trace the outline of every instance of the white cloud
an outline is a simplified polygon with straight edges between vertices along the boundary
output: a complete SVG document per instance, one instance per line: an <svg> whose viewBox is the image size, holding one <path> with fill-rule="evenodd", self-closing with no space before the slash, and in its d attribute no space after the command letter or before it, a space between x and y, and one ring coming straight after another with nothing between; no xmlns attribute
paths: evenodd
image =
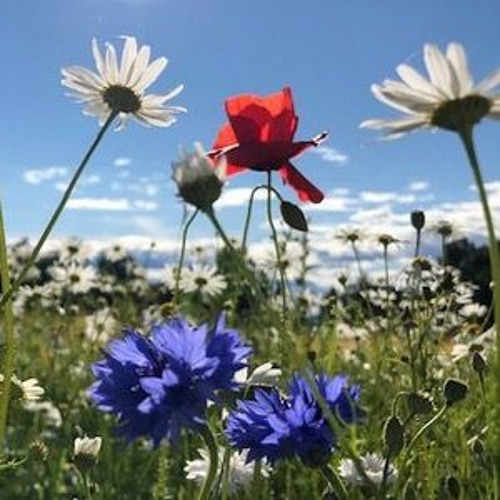
<svg viewBox="0 0 500 500"><path fill-rule="evenodd" d="M30 169L23 172L23 177L26 182L34 185L39 184L43 182L51 180L57 177L65 177L67 174L67 167L57 167L53 166L41 169Z"/></svg>
<svg viewBox="0 0 500 500"><path fill-rule="evenodd" d="M426 181L414 181L409 184L408 189L411 191L424 191L428 190L430 184Z"/></svg>
<svg viewBox="0 0 500 500"><path fill-rule="evenodd" d="M221 196L215 205L219 208L235 207L242 206L248 204L251 196L252 188L227 188L223 190L223 191ZM254 197L254 201L261 201L267 199L267 193L265 189L261 189L256 192Z"/></svg>
<svg viewBox="0 0 500 500"><path fill-rule="evenodd" d="M132 161L130 158L126 157L118 157L113 161L113 165L118 168L123 167L129 166L132 162Z"/></svg>
<svg viewBox="0 0 500 500"><path fill-rule="evenodd" d="M120 212L139 211L155 211L158 207L157 203L146 200L137 200L131 201L125 198L73 198L68 201L67 208L71 210L102 211L116 211Z"/></svg>
<svg viewBox="0 0 500 500"><path fill-rule="evenodd" d="M346 164L348 161L348 156L340 152L334 148L329 146L318 146L310 150L320 156L321 159L327 162L342 165Z"/></svg>
<svg viewBox="0 0 500 500"><path fill-rule="evenodd" d="M402 194L390 192L384 192L364 191L360 193L359 197L362 202L371 203L382 203L393 202L402 204L407 203L414 203L417 199L414 194Z"/></svg>
<svg viewBox="0 0 500 500"><path fill-rule="evenodd" d="M304 211L309 212L345 212L353 209L353 205L355 204L355 200L345 197L338 196L340 197L326 197L321 203L317 204L312 204L306 205L302 207Z"/></svg>

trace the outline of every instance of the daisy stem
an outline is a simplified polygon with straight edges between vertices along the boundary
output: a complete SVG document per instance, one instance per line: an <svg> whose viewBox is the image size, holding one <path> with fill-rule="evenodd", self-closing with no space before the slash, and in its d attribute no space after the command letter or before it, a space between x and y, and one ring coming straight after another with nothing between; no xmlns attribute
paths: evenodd
<svg viewBox="0 0 500 500"><path fill-rule="evenodd" d="M268 193L267 200L267 214L269 225L271 229L272 237L274 243L280 278L280 283L282 298L282 309L284 315L287 309L287 292L285 275L281 259L281 251L279 245L277 232L273 222L271 201L272 199L272 192L274 192L272 185L271 171L267 170L267 182Z"/></svg>
<svg viewBox="0 0 500 500"><path fill-rule="evenodd" d="M209 209L205 211L205 213L208 217L212 223L225 244L230 250L235 251L234 247L230 241L218 220L213 209L213 207L210 207Z"/></svg>
<svg viewBox="0 0 500 500"><path fill-rule="evenodd" d="M0 310L6 303L19 288L25 276L37 258L45 242L49 236L56 223L63 211L86 165L109 127L118 114L118 111L112 111L104 124L99 131L90 147L77 168L60 201L27 261L16 280L12 284L11 286L2 297L0 301Z"/></svg>
<svg viewBox="0 0 500 500"><path fill-rule="evenodd" d="M347 500L349 497L346 489L335 470L331 466L327 465L323 465L321 468L321 472L329 484L336 497L340 500Z"/></svg>
<svg viewBox="0 0 500 500"><path fill-rule="evenodd" d="M176 271L175 280L174 303L177 308L179 303L180 280L184 261L188 230L197 215L198 215L199 211L197 208L188 220L183 230L182 237L181 250L179 258L178 265Z"/></svg>
<svg viewBox="0 0 500 500"><path fill-rule="evenodd" d="M0 448L4 443L4 439L7 421L8 409L10 397L11 380L14 370L15 350L14 327L14 318L12 305L12 301L9 297L6 301L4 309L4 332L5 354L3 362L3 367L1 371L4 377L2 385L0 405ZM0 201L0 261L1 289L3 293L10 288L10 280L7 253L7 246L2 207Z"/></svg>
<svg viewBox="0 0 500 500"><path fill-rule="evenodd" d="M495 445L493 449L500 450L500 337L500 246L495 234L494 224L480 167L474 143L473 132L473 126L465 126L459 133L460 138L465 148L472 171L482 207L488 235L489 245L489 255L493 285L493 303L496 333L496 352L495 375L494 379L496 382L495 399L493 402L493 437ZM495 460L496 466L496 481L500 483L500 462L498 455Z"/></svg>
<svg viewBox="0 0 500 500"><path fill-rule="evenodd" d="M211 490L217 475L218 465L218 453L217 444L214 436L209 427L205 425L201 430L201 434L208 448L209 454L209 468L201 491L198 497L198 500L209 500Z"/></svg>

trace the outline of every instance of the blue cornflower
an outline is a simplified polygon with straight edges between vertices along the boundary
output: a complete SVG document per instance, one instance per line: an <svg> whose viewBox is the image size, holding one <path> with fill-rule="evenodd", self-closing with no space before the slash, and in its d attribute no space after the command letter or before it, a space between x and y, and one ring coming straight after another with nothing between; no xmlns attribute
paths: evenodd
<svg viewBox="0 0 500 500"><path fill-rule="evenodd" d="M199 429L205 422L205 416L208 400L215 400L217 390L237 388L234 379L235 373L246 366L251 349L244 344L237 331L226 328L224 318L221 314L212 330L205 324L193 328L183 319L179 317L153 327L149 338L131 330L126 330L124 338L111 341L104 353L105 359L94 364L91 369L97 380L90 388L90 397L100 410L117 414L123 434L129 441L141 436L150 437L156 447L164 439L176 441L182 428Z"/></svg>
<svg viewBox="0 0 500 500"><path fill-rule="evenodd" d="M239 401L236 410L229 415L226 431L230 444L239 450L248 449L248 461L264 458L271 462L296 456L307 466L320 466L328 460L336 444L336 437L315 396L307 381L300 374L295 374L290 385L289 395L283 397L275 388L268 391L256 389L253 400ZM363 414L356 404L359 398L359 387L349 386L347 378L343 374L332 378L322 374L315 377L318 391L341 426L356 422Z"/></svg>

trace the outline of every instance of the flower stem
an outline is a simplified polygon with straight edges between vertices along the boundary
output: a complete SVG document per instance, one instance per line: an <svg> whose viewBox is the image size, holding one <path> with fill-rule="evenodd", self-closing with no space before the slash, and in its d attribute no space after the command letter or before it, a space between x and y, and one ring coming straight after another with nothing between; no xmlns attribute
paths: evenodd
<svg viewBox="0 0 500 500"><path fill-rule="evenodd" d="M349 497L346 489L335 470L331 466L327 465L323 465L321 468L321 472L329 484L337 499L342 500L347 500Z"/></svg>
<svg viewBox="0 0 500 500"><path fill-rule="evenodd" d="M496 382L495 399L492 403L494 408L493 413L493 437L495 444L494 449L500 450L500 408L499 404L500 398L500 252L499 243L496 237L493 220L481 171L476 152L474 142L472 125L464 128L459 134L467 154L479 196L482 207L488 235L489 245L489 255L493 285L493 303L496 333L496 352L495 375L494 379ZM496 465L496 481L500 483L500 462L498 454L495 461Z"/></svg>
<svg viewBox="0 0 500 500"><path fill-rule="evenodd" d="M413 447L418 439L433 425L441 418L450 407L450 406L446 404L436 413L437 414L424 424L417 432L409 443L406 448L406 455L408 455L410 451Z"/></svg>
<svg viewBox="0 0 500 500"><path fill-rule="evenodd" d="M218 451L216 442L212 432L208 426L202 426L201 434L208 448L210 463L208 472L201 491L198 497L198 500L208 500L213 485L216 478L218 467Z"/></svg>
<svg viewBox="0 0 500 500"><path fill-rule="evenodd" d="M10 397L11 379L14 371L15 355L14 320L12 302L9 297L6 301L4 309L4 332L5 354L2 372L4 377L2 385L0 404L0 447L4 445L4 439L7 422L8 409ZM0 261L1 289L3 293L10 288L10 280L7 253L7 244L1 202L0 203Z"/></svg>
<svg viewBox="0 0 500 500"><path fill-rule="evenodd" d="M77 168L58 205L39 239L26 263L17 278L3 296L0 302L0 308L3 308L6 303L17 290L20 286L25 276L35 261L65 207L67 202L71 195L84 169L108 128L117 115L119 111L112 111L104 124L99 131L90 147Z"/></svg>
<svg viewBox="0 0 500 500"><path fill-rule="evenodd" d="M259 185L254 188L251 193L250 198L248 205L243 234L242 239L242 248L245 252L248 234L248 233L253 205L254 197L258 190L268 187L264 185Z"/></svg>
<svg viewBox="0 0 500 500"><path fill-rule="evenodd" d="M278 267L280 278L280 283L282 298L282 308L283 314L286 314L287 306L287 291L286 284L285 275L281 259L281 251L279 245L277 233L272 217L271 196L273 191L271 175L271 171L269 169L267 172L267 186L268 190L267 203L267 214L269 225L271 229L272 238L274 243Z"/></svg>
<svg viewBox="0 0 500 500"><path fill-rule="evenodd" d="M210 209L205 211L205 213L208 217L212 223L227 247L231 250L235 250L233 245L230 241L220 223L218 220L212 207L210 207Z"/></svg>
<svg viewBox="0 0 500 500"><path fill-rule="evenodd" d="M197 208L188 220L183 230L182 237L181 250L179 258L178 265L176 271L175 282L174 303L177 308L179 304L179 293L180 281L185 254L188 230L189 230L190 226L199 212Z"/></svg>

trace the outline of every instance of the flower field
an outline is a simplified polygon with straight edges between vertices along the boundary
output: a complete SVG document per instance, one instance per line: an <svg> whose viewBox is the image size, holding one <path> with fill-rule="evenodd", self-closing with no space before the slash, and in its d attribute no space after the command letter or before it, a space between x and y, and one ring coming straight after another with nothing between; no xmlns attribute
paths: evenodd
<svg viewBox="0 0 500 500"><path fill-rule="evenodd" d="M338 233L338 238L351 252L359 274L339 276L336 284L324 289L312 283L306 205L322 203L325 194L300 171L300 155L329 139L326 131L304 140L290 86L266 95L240 94L227 97L224 104L227 121L220 126L208 151L198 143L172 163L172 178L186 212L174 265L167 262L157 280L148 279L147 266L123 245L113 244L90 255L84 241L68 240L52 251L46 246L83 173L114 127L124 135L132 120L149 127L168 128L183 119L184 108L176 104L182 84L163 94L148 93L167 65L165 57L151 58L151 48L127 35L118 47L91 42L95 69L73 66L62 69L62 84L83 107L83 112L99 121L99 127L38 241L7 243L7 233L0 209L0 326L2 355L0 369L0 498L18 499L246 499L487 499L500 498L500 256L492 212L474 141L474 129L483 119L500 117L500 71L474 85L463 46L451 42L443 52L435 44L424 45L425 76L406 63L397 67L398 79L372 85L374 97L403 114L396 119L367 119L360 126L381 131L393 140L419 128L456 135L472 172L487 229L489 301L479 303L476 284L466 280L459 269L450 265L447 252L453 227L444 220L434 229L442 244L442 253L428 258L420 248L427 218L422 210L407 215L412 242L373 230L378 252L378 275L366 274L359 246L364 234L352 228ZM239 239L230 234L219 218L216 205L229 178L257 172L262 182L252 188ZM255 259L250 249L250 225L260 223L268 228L273 253L264 260ZM210 226L216 235L216 251L189 245L193 221ZM392 252L404 242L412 252L403 268L390 271ZM257 193L265 195L263 221L255 221L254 203Z"/></svg>

